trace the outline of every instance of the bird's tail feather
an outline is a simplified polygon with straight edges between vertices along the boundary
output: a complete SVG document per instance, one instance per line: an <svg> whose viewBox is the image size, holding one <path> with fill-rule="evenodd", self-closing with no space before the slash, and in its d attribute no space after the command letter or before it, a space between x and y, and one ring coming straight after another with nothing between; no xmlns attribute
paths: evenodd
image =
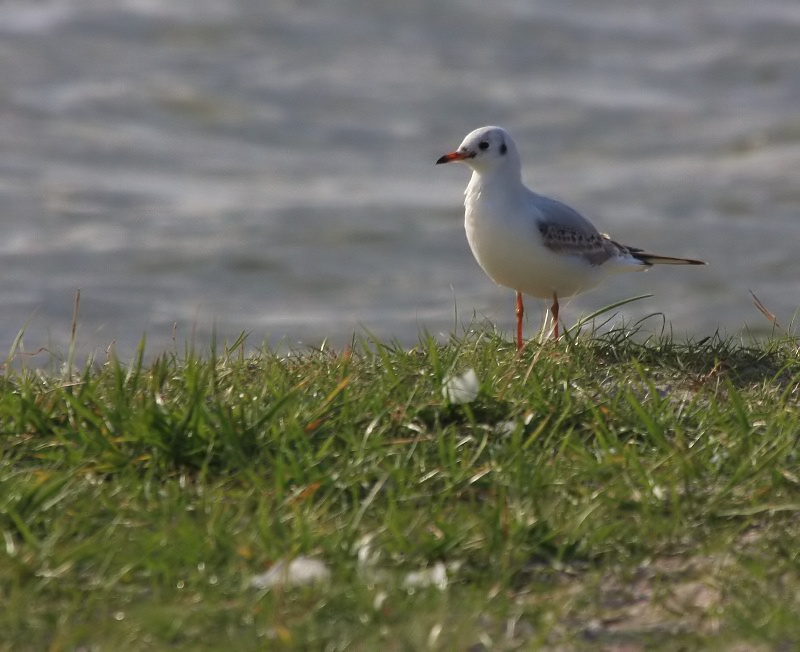
<svg viewBox="0 0 800 652"><path fill-rule="evenodd" d="M701 260L673 257L665 256L653 254L639 250L630 250L632 256L641 261L647 265L663 264L670 265L704 265L707 263Z"/></svg>

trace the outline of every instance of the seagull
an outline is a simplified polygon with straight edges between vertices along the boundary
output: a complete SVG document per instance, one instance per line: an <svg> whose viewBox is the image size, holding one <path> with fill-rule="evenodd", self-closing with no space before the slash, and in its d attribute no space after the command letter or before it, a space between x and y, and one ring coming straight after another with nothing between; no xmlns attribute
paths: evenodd
<svg viewBox="0 0 800 652"><path fill-rule="evenodd" d="M440 157L435 164L462 162L472 169L472 175L465 191L465 227L468 243L477 262L495 283L516 290L516 343L518 352L523 346L523 293L552 301L553 339L559 338L559 298L572 296L598 285L610 272L646 270L654 264L687 265L706 265L704 261L651 254L641 249L620 244L597 230L593 224L573 208L557 200L536 193L522 184L521 161L516 145L508 132L498 126L484 126L467 135L457 150Z"/></svg>

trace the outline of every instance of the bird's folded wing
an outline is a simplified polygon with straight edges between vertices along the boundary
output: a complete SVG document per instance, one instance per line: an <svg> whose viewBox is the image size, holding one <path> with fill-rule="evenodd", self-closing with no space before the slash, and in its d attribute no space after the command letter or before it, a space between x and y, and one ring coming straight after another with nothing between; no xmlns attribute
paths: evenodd
<svg viewBox="0 0 800 652"><path fill-rule="evenodd" d="M539 223L539 229L544 246L555 253L579 256L592 265L600 265L612 258L623 256L630 253L626 248L611 240L603 234L578 230L552 223Z"/></svg>

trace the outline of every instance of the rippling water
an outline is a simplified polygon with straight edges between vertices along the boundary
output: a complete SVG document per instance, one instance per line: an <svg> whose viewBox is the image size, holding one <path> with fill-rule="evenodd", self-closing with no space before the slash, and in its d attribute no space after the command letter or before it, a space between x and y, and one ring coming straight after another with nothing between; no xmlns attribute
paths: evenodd
<svg viewBox="0 0 800 652"><path fill-rule="evenodd" d="M410 2L211 0L5 0L0 30L0 206L3 218L0 346L7 347L25 326L25 348L67 349L75 289L82 289L78 339L81 349L101 349L111 341L127 356L145 334L152 352L172 347L173 324L177 323L178 350L189 339L204 345L215 331L220 342L248 330L251 343L341 345L360 331L412 344L423 329L436 334L457 331L476 314L511 330L513 292L493 286L473 261L463 234L461 201L468 170L432 165L439 155L454 148L468 131L487 122L508 127L521 148L528 184L575 206L618 240L667 254L703 257L711 264L703 269L660 269L619 278L566 304L566 322L613 301L648 292L655 296L625 309L626 320L662 311L676 333L764 331L769 324L751 306L750 288L787 324L800 304L798 246L800 239L800 4L795 0L539 0ZM538 315L532 310L528 333L538 328Z"/></svg>

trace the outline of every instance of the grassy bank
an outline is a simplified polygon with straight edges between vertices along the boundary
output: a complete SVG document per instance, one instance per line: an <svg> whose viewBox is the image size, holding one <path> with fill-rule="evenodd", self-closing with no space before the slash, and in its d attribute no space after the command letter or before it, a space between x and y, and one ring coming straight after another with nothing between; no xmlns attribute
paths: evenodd
<svg viewBox="0 0 800 652"><path fill-rule="evenodd" d="M714 338L682 343L657 338L635 341L622 332L531 346L518 359L510 343L485 330L443 346L428 339L412 350L368 341L356 342L350 352L242 353L240 349L162 357L154 362L104 363L77 373L26 370L22 359L10 361L0 382L0 533L0 647L10 650L215 650L219 649L478 650L550 649L571 650L795 649L800 646L800 518L800 469L796 447L800 424L800 363L793 339L751 345Z"/></svg>

